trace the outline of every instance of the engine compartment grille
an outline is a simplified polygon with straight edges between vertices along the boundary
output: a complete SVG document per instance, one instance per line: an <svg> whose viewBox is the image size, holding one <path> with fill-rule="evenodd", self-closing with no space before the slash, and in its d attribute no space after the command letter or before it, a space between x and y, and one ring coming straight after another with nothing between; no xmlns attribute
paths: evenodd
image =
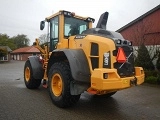
<svg viewBox="0 0 160 120"><path fill-rule="evenodd" d="M124 52L126 56L127 61L124 63L115 62L114 64L114 68L117 69L118 74L122 77L127 77L134 76L135 75L134 62L133 50L132 46L120 46L124 51ZM117 56L118 51L119 47L117 46L115 51L113 51L113 55L116 56Z"/></svg>

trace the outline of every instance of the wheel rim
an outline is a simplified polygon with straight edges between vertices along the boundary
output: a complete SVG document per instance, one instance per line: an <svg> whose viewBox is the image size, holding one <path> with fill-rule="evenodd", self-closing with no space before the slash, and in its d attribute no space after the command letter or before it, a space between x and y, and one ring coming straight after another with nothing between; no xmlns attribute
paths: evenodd
<svg viewBox="0 0 160 120"><path fill-rule="evenodd" d="M30 79L30 71L29 67L26 67L25 72L25 80L28 82Z"/></svg>
<svg viewBox="0 0 160 120"><path fill-rule="evenodd" d="M53 92L55 96L60 96L62 92L62 79L60 75L56 73L56 75L55 73L52 77L51 84L52 92Z"/></svg>

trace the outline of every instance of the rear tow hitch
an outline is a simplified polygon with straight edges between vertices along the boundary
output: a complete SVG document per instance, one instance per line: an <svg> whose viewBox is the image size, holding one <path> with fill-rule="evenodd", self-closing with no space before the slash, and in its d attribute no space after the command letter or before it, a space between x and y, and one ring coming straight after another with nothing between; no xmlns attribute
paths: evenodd
<svg viewBox="0 0 160 120"><path fill-rule="evenodd" d="M133 86L137 86L137 78L135 76L135 78L130 80L130 85Z"/></svg>

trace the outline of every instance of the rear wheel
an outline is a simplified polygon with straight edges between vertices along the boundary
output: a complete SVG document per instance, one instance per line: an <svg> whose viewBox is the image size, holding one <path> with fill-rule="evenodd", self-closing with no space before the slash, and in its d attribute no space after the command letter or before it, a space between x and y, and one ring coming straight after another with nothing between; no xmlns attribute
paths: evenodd
<svg viewBox="0 0 160 120"><path fill-rule="evenodd" d="M30 89L34 89L39 87L41 83L41 79L34 79L33 75L33 71L29 60L27 60L24 67L24 80L26 87Z"/></svg>
<svg viewBox="0 0 160 120"><path fill-rule="evenodd" d="M80 95L71 95L70 92L70 82L73 80L71 75L70 68L68 64L64 62L56 62L58 63L54 63L51 67L49 71L49 93L52 100L55 105L62 108L71 106L78 102L78 101L80 97Z"/></svg>

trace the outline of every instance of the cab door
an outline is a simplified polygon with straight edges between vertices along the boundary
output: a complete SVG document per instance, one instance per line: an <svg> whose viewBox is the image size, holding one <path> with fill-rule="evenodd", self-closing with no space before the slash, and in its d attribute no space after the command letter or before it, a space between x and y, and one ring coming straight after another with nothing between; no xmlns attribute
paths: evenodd
<svg viewBox="0 0 160 120"><path fill-rule="evenodd" d="M50 52L56 49L56 47L59 41L59 31L58 33L59 29L59 16L56 16L50 20Z"/></svg>

